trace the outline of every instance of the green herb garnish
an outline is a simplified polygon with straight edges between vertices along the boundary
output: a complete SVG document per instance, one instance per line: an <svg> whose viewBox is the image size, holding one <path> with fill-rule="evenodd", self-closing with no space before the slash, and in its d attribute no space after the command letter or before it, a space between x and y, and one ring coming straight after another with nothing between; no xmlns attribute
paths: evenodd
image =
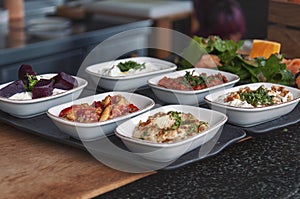
<svg viewBox="0 0 300 199"><path fill-rule="evenodd" d="M196 71L192 71L192 73L191 73L188 71L186 71L185 75L183 77L184 84L190 86L195 87L193 86L201 85L205 84L207 80L206 76L203 75L195 76L192 74Z"/></svg>
<svg viewBox="0 0 300 199"><path fill-rule="evenodd" d="M146 65L145 67L145 63L140 64L134 61L133 61L129 60L131 61L121 62L116 66L122 71L120 72L126 72L130 70L130 69L139 70L145 69Z"/></svg>
<svg viewBox="0 0 300 199"><path fill-rule="evenodd" d="M148 136L148 132L146 131L144 131L143 134L143 136Z"/></svg>
<svg viewBox="0 0 300 199"><path fill-rule="evenodd" d="M32 90L34 86L38 81L37 77L34 75L29 75L27 74L28 81L28 85L26 87L26 91L31 92L32 92Z"/></svg>
<svg viewBox="0 0 300 199"><path fill-rule="evenodd" d="M198 132L198 128L196 124L191 123L189 126L188 131L188 132L193 133Z"/></svg>
<svg viewBox="0 0 300 199"><path fill-rule="evenodd" d="M172 117L170 118L175 120L175 121L171 128L172 129L177 129L180 125L182 121L180 114L182 113L174 111L173 111L169 111L171 112L166 113Z"/></svg>
<svg viewBox="0 0 300 199"><path fill-rule="evenodd" d="M236 42L235 42L231 40L223 40L218 36L211 36L207 38L200 37L196 36L194 36L188 47L183 51L183 59L181 62L181 66L180 64L179 69L184 69L191 68L199 61L202 56L206 54L210 54L217 55L221 60L221 64L231 65L232 60L234 59L237 54L237 50L241 48L243 46L244 42L243 40Z"/></svg>
<svg viewBox="0 0 300 199"><path fill-rule="evenodd" d="M262 86L260 86L257 90L248 92L243 92L239 94L242 101L245 101L249 104L253 105L254 107L261 106L269 106L274 104L273 100L273 96L268 95L268 93L267 89Z"/></svg>

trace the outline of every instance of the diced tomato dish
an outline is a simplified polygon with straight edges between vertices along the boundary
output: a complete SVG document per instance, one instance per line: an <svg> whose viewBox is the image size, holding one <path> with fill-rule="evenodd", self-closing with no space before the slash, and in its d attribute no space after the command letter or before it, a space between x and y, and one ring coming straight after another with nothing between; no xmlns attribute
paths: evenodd
<svg viewBox="0 0 300 199"><path fill-rule="evenodd" d="M194 75L193 73L194 71L191 73L187 71L185 75L175 78L163 77L160 81L159 79L158 85L166 88L178 90L199 90L218 85L228 82L227 78L223 75L219 73L213 75L209 75L209 76L205 73L203 73L199 75Z"/></svg>

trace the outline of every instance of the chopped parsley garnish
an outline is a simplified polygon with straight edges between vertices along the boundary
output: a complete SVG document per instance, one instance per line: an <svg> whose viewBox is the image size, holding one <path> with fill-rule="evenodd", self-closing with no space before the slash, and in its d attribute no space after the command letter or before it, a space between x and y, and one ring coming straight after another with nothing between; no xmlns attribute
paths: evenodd
<svg viewBox="0 0 300 199"><path fill-rule="evenodd" d="M120 62L117 66L121 71L122 72L126 72L130 70L130 69L139 70L145 69L146 65L145 67L145 63L140 64L134 61L129 60L129 61L124 62Z"/></svg>
<svg viewBox="0 0 300 199"><path fill-rule="evenodd" d="M148 132L146 131L144 131L143 134L144 136L148 136Z"/></svg>
<svg viewBox="0 0 300 199"><path fill-rule="evenodd" d="M193 87L193 86L202 85L206 83L207 81L207 80L206 76L203 75L195 76L192 74L196 71L192 71L192 73L191 73L188 71L185 72L187 73L183 76L183 80L186 85L189 85Z"/></svg>
<svg viewBox="0 0 300 199"><path fill-rule="evenodd" d="M257 90L246 92L242 92L239 94L242 101L246 101L247 103L252 105L256 107L259 106L269 106L274 104L273 99L272 101L273 97L269 95L267 89L262 86L260 86Z"/></svg>
<svg viewBox="0 0 300 199"><path fill-rule="evenodd" d="M191 123L188 129L188 132L193 133L198 132L198 128L196 124Z"/></svg>
<svg viewBox="0 0 300 199"><path fill-rule="evenodd" d="M31 92L34 86L38 81L37 77L34 75L29 75L27 74L28 81L28 85L26 85L26 91Z"/></svg>
<svg viewBox="0 0 300 199"><path fill-rule="evenodd" d="M180 114L182 113L174 111L173 111L169 111L171 112L168 112L168 116L169 114L173 120L174 119L175 121L171 128L172 129L177 129L180 125L182 121Z"/></svg>

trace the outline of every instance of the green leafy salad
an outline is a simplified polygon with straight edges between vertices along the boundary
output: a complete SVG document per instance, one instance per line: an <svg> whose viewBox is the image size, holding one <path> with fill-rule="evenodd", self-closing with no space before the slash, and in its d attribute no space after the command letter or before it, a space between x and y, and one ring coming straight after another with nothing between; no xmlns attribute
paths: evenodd
<svg viewBox="0 0 300 199"><path fill-rule="evenodd" d="M202 56L206 54L215 55L219 58L221 64L215 67L220 70L230 72L235 74L239 76L241 81L246 83L253 82L265 82L276 83L290 86L295 84L295 80L293 75L290 71L286 69L285 63L282 63L283 55L278 55L272 54L268 59L261 57L256 58L252 59L247 55L238 54L238 50L242 47L244 42L243 40L236 42L229 40L223 40L217 36L211 36L207 38L200 37L194 36L193 40L185 50L184 50L181 63L179 69L193 68L196 63L200 60Z"/></svg>

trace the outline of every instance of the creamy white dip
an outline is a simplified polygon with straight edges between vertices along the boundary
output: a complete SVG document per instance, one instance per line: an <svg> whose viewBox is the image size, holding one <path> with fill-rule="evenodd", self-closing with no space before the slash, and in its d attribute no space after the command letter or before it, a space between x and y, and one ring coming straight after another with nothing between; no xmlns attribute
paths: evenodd
<svg viewBox="0 0 300 199"><path fill-rule="evenodd" d="M105 68L105 67L99 69L98 72L99 73L103 75L110 76L126 76L135 75L139 74L146 73L163 69L163 66L155 65L151 63L145 63L145 68L139 69L131 69L125 72L122 72L117 65L115 65L109 68Z"/></svg>
<svg viewBox="0 0 300 199"><path fill-rule="evenodd" d="M253 108L255 107L245 101L241 101L240 99L235 99L231 101L225 102L224 101L225 97L226 98L225 96L222 96L218 98L216 102L232 106L244 108Z"/></svg>
<svg viewBox="0 0 300 199"><path fill-rule="evenodd" d="M269 97L270 96L274 96L275 103L282 103L290 101L293 99L293 94L291 92L287 92L283 94L282 93L281 91L275 90L277 91L272 90L268 92Z"/></svg>
<svg viewBox="0 0 300 199"><path fill-rule="evenodd" d="M32 93L30 92L20 92L22 93L17 93L7 99L16 100L31 100L32 98ZM54 87L52 96L55 95L66 92L66 90L61 89L57 89L55 88Z"/></svg>
<svg viewBox="0 0 300 199"><path fill-rule="evenodd" d="M25 100L32 99L32 93L30 92L20 92L22 93L17 93L8 98L8 99L17 100Z"/></svg>
<svg viewBox="0 0 300 199"><path fill-rule="evenodd" d="M240 100L239 92L240 93L247 92L247 88L248 90L250 88L245 87L236 92L227 93L226 95L219 96L216 101L218 103L220 103L236 107L247 108L253 108L256 107L246 101L244 101ZM293 94L285 88L282 86L272 86L272 88L264 88L267 90L267 94L268 96L272 96L272 102L275 104L279 104L291 101L292 99L293 101ZM257 107L263 107L263 105L257 104L256 108Z"/></svg>

